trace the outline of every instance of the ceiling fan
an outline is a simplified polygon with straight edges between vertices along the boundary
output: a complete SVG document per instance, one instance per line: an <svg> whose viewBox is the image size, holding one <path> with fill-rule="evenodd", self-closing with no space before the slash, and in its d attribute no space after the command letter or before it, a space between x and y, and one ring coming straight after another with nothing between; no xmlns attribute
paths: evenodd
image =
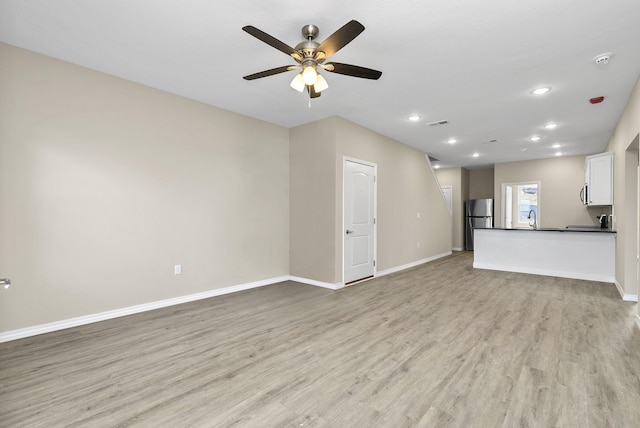
<svg viewBox="0 0 640 428"><path fill-rule="evenodd" d="M343 75L376 80L380 78L383 72L359 66L334 62L324 62L330 57L357 37L366 28L356 20L351 20L321 43L314 42L319 33L318 27L314 25L305 25L302 29L302 34L305 40L293 48L270 35L252 26L246 26L241 29L269 45L292 57L298 63L295 65L283 66L244 76L244 80L253 80L293 70L302 70L293 79L290 86L300 92L306 88L311 98L319 97L322 91L328 88L328 84L318 69Z"/></svg>

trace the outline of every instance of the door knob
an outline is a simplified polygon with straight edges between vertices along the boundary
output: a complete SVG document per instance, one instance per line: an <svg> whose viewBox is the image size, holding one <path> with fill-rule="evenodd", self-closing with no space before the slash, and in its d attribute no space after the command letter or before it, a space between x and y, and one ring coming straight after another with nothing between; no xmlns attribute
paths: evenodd
<svg viewBox="0 0 640 428"><path fill-rule="evenodd" d="M346 232L346 234L351 234L355 232L351 230L350 230L347 229Z"/></svg>
<svg viewBox="0 0 640 428"><path fill-rule="evenodd" d="M0 286L5 287L3 288L7 289L10 287L11 283L10 279L6 278L2 278L1 280L0 278Z"/></svg>

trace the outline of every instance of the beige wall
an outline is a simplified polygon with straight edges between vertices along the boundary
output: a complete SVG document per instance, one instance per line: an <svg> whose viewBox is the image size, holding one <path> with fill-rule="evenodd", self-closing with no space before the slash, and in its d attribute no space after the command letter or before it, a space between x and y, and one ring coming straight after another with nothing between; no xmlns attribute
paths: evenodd
<svg viewBox="0 0 640 428"><path fill-rule="evenodd" d="M638 215L637 196L637 173L638 155L637 138L640 131L640 79L630 96L628 103L607 146L607 151L614 151L614 209L615 217L614 226L618 232L616 242L616 279L626 295L637 297L639 292L637 277L637 262L636 258L638 237L637 219Z"/></svg>
<svg viewBox="0 0 640 428"><path fill-rule="evenodd" d="M339 273L336 269L335 260L335 231L337 227L335 216L336 206L335 183L337 172L335 161L336 155L336 128L334 119L328 119L290 129L290 160L291 164L290 205L290 274L299 277L334 284L338 282Z"/></svg>
<svg viewBox="0 0 640 428"><path fill-rule="evenodd" d="M342 192L343 156L351 157L377 164L377 205L378 209L377 238L377 271L394 268L446 253L451 250L451 219L434 173L426 158L424 153L336 116L337 133L336 180L336 222L341 226L336 231L336 248L340 251L335 264L342 267ZM419 211L421 218L416 218ZM416 247L419 240L420 248Z"/></svg>
<svg viewBox="0 0 640 428"><path fill-rule="evenodd" d="M469 169L459 168L452 168L440 169L436 171L436 175L441 186L451 186L453 191L452 204L453 211L452 216L452 237L452 249L457 250L463 250L465 246L464 212L466 200L470 199L469 182Z"/></svg>
<svg viewBox="0 0 640 428"><path fill-rule="evenodd" d="M448 212L432 171L423 153L338 117L325 119L291 129L291 275L332 284L342 283L342 198L343 160L345 156L377 164L377 271L391 269L445 253L451 249L451 237L445 232L451 226ZM330 218L325 217L332 210ZM419 211L422 218L416 218ZM417 248L418 240L422 245Z"/></svg>
<svg viewBox="0 0 640 428"><path fill-rule="evenodd" d="M573 156L527 161L504 163L495 165L495 181L494 185L495 201L495 221L496 227L503 227L501 185L505 183L540 182L540 216L539 227L561 228L570 225L596 225L596 215L610 211L606 208L586 208L580 200L579 194L584 182L585 174L584 170L585 156Z"/></svg>
<svg viewBox="0 0 640 428"><path fill-rule="evenodd" d="M490 169L474 170L469 171L469 199L494 199L494 168Z"/></svg>
<svg viewBox="0 0 640 428"><path fill-rule="evenodd" d="M289 274L289 130L0 43L0 276L12 278L14 286L0 294L0 331L7 331ZM173 266L182 263L183 275L173 276Z"/></svg>

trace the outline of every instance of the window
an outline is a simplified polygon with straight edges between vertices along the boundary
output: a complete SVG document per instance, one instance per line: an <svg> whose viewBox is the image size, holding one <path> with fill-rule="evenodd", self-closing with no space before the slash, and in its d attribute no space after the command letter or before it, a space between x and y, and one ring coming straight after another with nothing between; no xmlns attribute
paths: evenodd
<svg viewBox="0 0 640 428"><path fill-rule="evenodd" d="M519 216L518 223L522 224L525 223L530 223L532 219L529 219L529 213L534 210L536 220L538 216L538 185L534 183L528 183L530 184L518 185L517 188L517 200Z"/></svg>
<svg viewBox="0 0 640 428"><path fill-rule="evenodd" d="M539 202L540 190L540 182L523 182L521 183L506 183L502 184L503 220L503 226L506 228L527 228L532 227L535 221L536 225L540 226L540 206Z"/></svg>

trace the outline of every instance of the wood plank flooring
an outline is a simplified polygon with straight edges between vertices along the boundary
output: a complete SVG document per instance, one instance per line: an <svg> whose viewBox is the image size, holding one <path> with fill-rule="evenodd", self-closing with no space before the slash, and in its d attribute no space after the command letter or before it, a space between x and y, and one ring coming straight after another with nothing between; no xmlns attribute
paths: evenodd
<svg viewBox="0 0 640 428"><path fill-rule="evenodd" d="M289 282L0 344L0 427L500 427L640 427L640 332L632 318L637 305L622 301L612 284L472 269L472 254L460 253L418 267L335 291Z"/></svg>

